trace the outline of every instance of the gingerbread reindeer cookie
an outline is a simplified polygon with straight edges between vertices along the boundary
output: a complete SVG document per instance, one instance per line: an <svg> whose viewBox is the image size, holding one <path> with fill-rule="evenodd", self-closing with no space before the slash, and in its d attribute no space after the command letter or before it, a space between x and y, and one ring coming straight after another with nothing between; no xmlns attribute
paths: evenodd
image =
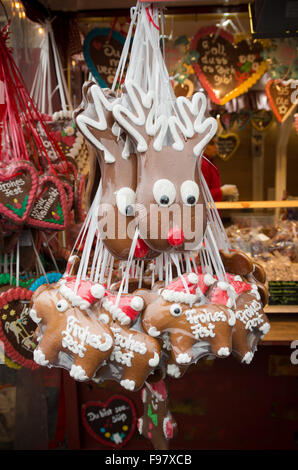
<svg viewBox="0 0 298 470"><path fill-rule="evenodd" d="M31 302L30 316L38 325L36 333L38 345L34 352L34 361L41 365L50 367L53 365L63 367L69 370L72 377L81 382L92 378L99 367L111 354L114 343L114 338L110 328L97 320L92 311L96 303L104 294L105 290L102 286L86 281L80 281L77 292L75 294L75 278L65 278L50 287L44 286L39 287L33 295Z"/></svg>
<svg viewBox="0 0 298 470"><path fill-rule="evenodd" d="M102 194L100 203L99 220L100 231L104 243L109 252L117 259L127 259L128 257L134 233L128 233L128 228L134 219L135 194L137 183L137 170L136 155L131 152L129 140L121 130L115 121L112 111L119 100L109 89L104 89L92 82L86 82L83 87L83 105L74 112L76 123L83 134L95 148L100 162ZM144 254L144 244L142 244L143 250L136 250L135 257L144 257L149 251L147 246ZM107 221L114 229L115 234L105 233Z"/></svg>
<svg viewBox="0 0 298 470"><path fill-rule="evenodd" d="M171 346L171 355L176 364L185 365L195 361L204 355L213 354L219 357L227 357L231 352L232 327L235 323L235 315L231 309L223 305L217 305L205 302L205 298L198 287L198 276L194 273L183 275L183 282L181 278L176 279L160 292L152 292L148 294L144 289L134 293L144 298L146 306L142 319L143 328L148 334L154 337L160 337L163 333L168 332ZM199 347L199 352L195 351Z"/></svg>
<svg viewBox="0 0 298 470"><path fill-rule="evenodd" d="M270 326L268 319L264 313L260 295L256 295L253 291L248 291L239 295L236 301L235 313L236 321L235 328L233 332L232 341L233 353L236 357L240 358L241 362L248 364L252 361L259 340L269 332Z"/></svg>
<svg viewBox="0 0 298 470"><path fill-rule="evenodd" d="M145 93L142 89L131 80L127 80L122 92L127 100L113 106L113 114L117 122L134 142L138 153L137 161L138 165L138 183L136 193L136 216L141 237L151 249L161 252L168 251L183 251L192 249L199 244L204 233L206 222L206 213L196 161L204 147L216 131L217 124L213 118L205 118L206 98L202 93L195 94L191 100L180 96L176 102L176 115L169 117L161 114L157 104L156 95L152 92ZM200 227L195 226L199 221Z"/></svg>
<svg viewBox="0 0 298 470"><path fill-rule="evenodd" d="M98 313L98 319L109 326L114 336L114 346L111 354L106 366L102 367L97 374L98 381L109 378L119 381L121 386L131 391L139 389L147 378L159 365L161 356L161 349L158 341L143 332L129 327L136 319L144 307L144 303L141 297L128 294L122 294L118 304L116 303L117 295L107 292L102 302L100 311Z"/></svg>

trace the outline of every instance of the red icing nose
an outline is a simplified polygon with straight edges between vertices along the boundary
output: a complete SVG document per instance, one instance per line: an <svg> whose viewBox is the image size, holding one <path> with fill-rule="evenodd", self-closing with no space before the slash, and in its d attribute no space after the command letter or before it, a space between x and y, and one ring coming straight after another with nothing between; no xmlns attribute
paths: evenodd
<svg viewBox="0 0 298 470"><path fill-rule="evenodd" d="M175 227L171 229L170 228L168 235L168 242L173 246L177 246L181 245L184 241L184 235L182 230L176 227Z"/></svg>
<svg viewBox="0 0 298 470"><path fill-rule="evenodd" d="M138 239L136 245L134 255L134 257L139 258L144 258L147 254L149 250L149 249L148 245L141 239Z"/></svg>

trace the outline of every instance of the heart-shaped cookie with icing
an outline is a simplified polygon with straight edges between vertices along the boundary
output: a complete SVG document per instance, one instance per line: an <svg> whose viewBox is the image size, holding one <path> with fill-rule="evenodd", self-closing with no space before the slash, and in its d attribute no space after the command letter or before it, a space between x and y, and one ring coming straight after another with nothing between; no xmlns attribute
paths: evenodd
<svg viewBox="0 0 298 470"><path fill-rule="evenodd" d="M133 402L123 395L112 395L105 403L96 401L86 403L82 406L81 415L84 426L87 431L92 437L103 445L115 448L123 447L133 435L136 427L136 411Z"/></svg>
<svg viewBox="0 0 298 470"><path fill-rule="evenodd" d="M270 105L277 119L280 123L285 121L290 115L294 110L298 103L297 94L294 88L291 86L294 81L290 80L286 82L279 80L269 80L266 84L265 88L267 97Z"/></svg>
<svg viewBox="0 0 298 470"><path fill-rule="evenodd" d="M247 110L243 109L242 111L241 109L237 115L236 122L239 130L243 130L247 125L250 121L252 116L252 112L249 110Z"/></svg>
<svg viewBox="0 0 298 470"><path fill-rule="evenodd" d="M261 55L263 48L260 42L255 41L250 43L244 39L236 43L233 36L223 29L219 29L215 26L211 26L201 28L194 37L191 44L191 49L196 50L199 54L198 60L194 67L199 80L213 102L222 105L244 93L259 80L266 70L267 66Z"/></svg>
<svg viewBox="0 0 298 470"><path fill-rule="evenodd" d="M262 109L253 112L251 119L252 126L258 131L264 131L268 129L272 123L273 121L273 115L271 111L269 110Z"/></svg>
<svg viewBox="0 0 298 470"><path fill-rule="evenodd" d="M33 359L33 355L36 345L33 340L33 336L36 326L29 316L29 301L33 293L25 288L15 287L1 293L0 298L0 340L4 343L5 349L5 354L11 359L21 365L35 370L38 366Z"/></svg>
<svg viewBox="0 0 298 470"><path fill-rule="evenodd" d="M40 179L38 193L36 196L35 202L26 223L33 227L50 230L64 230L67 225L69 217L69 212L66 197L66 193L63 185L56 176L46 175Z"/></svg>
<svg viewBox="0 0 298 470"><path fill-rule="evenodd" d="M34 203L35 196L37 191L38 179L37 172L29 161L14 161L8 165L0 167L0 205L1 215L13 222L19 225L23 224L26 220Z"/></svg>
<svg viewBox="0 0 298 470"><path fill-rule="evenodd" d="M226 133L228 134L223 134L218 136L218 155L221 159L225 161L229 160L232 156L237 150L239 146L240 142L239 136L237 134L233 133Z"/></svg>

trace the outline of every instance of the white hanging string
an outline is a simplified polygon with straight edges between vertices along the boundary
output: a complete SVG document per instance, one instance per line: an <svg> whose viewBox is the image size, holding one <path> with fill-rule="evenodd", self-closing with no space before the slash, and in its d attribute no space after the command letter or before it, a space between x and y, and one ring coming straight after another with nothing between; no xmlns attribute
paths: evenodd
<svg viewBox="0 0 298 470"><path fill-rule="evenodd" d="M187 293L189 294L189 289L185 279L181 272L181 271L177 254L172 254L170 255L176 267L178 276L179 276ZM171 282L172 278L170 281Z"/></svg>
<svg viewBox="0 0 298 470"><path fill-rule="evenodd" d="M126 266L122 279L117 296L116 301L116 307L118 307L121 295L123 291L124 285L128 282L127 279L129 279L129 275L132 262L134 255L137 242L139 234L138 229L136 228L133 240L131 246L127 262L126 261Z"/></svg>
<svg viewBox="0 0 298 470"><path fill-rule="evenodd" d="M97 218L100 200L101 198L101 184L100 184L97 191L82 228L72 251L73 252L81 236L80 244L78 249L80 249L84 239L86 232L87 234L86 239L79 266L77 274L74 292L76 293L82 276L86 276L89 260L91 250L95 235L97 232Z"/></svg>
<svg viewBox="0 0 298 470"><path fill-rule="evenodd" d="M30 95L36 103L40 111L47 114L53 114L53 97L58 90L61 104L61 108L65 111L68 109L72 110L72 105L65 77L63 72L61 60L58 51L51 23L52 22L47 20L44 25L44 33L40 47L40 59L33 82ZM54 67L57 84L53 90L52 87L52 81L51 52L53 57Z"/></svg>
<svg viewBox="0 0 298 470"><path fill-rule="evenodd" d="M44 243L45 243L50 254L50 256L57 272L59 272L59 269L52 251L48 242L48 240L45 233L42 232L43 240L44 238Z"/></svg>
<svg viewBox="0 0 298 470"><path fill-rule="evenodd" d="M12 251L10 255L10 285L12 285L13 279L13 265L14 251Z"/></svg>
<svg viewBox="0 0 298 470"><path fill-rule="evenodd" d="M34 238L33 237L32 232L30 232L31 241L32 245L35 255L37 264L39 267L40 274L41 272L45 278L47 283L49 284L49 281L46 272L44 268L38 252L34 242Z"/></svg>

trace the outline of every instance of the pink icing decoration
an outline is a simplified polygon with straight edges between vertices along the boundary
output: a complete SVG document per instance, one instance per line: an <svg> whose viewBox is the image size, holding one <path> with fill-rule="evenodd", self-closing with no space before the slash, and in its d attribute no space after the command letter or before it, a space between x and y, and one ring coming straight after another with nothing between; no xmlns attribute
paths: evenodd
<svg viewBox="0 0 298 470"><path fill-rule="evenodd" d="M244 281L236 281L234 280L235 276L231 274L227 273L227 276L229 283L235 290L238 295L246 291L248 291L252 290L251 284L248 283Z"/></svg>
<svg viewBox="0 0 298 470"><path fill-rule="evenodd" d="M169 420L166 424L166 436L168 439L172 439L173 437L174 430L172 422Z"/></svg>
<svg viewBox="0 0 298 470"><path fill-rule="evenodd" d="M133 309L130 305L131 301L134 296L132 295L125 296L121 296L120 299L118 306L131 320L135 320L135 318L139 315L139 311ZM116 304L116 300L117 296L109 293L107 293L107 297L109 301L110 301L114 304Z"/></svg>
<svg viewBox="0 0 298 470"><path fill-rule="evenodd" d="M211 303L219 304L223 305L227 305L229 298L226 290L223 290L216 286L212 292L210 300Z"/></svg>

